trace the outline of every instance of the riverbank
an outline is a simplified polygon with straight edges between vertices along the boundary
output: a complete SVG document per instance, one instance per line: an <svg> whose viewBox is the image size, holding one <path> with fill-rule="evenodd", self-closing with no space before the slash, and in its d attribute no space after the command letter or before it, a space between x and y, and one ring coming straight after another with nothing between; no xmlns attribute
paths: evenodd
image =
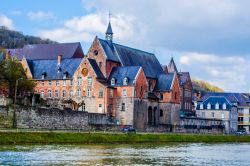
<svg viewBox="0 0 250 166"><path fill-rule="evenodd" d="M250 142L250 136L245 136L223 135L212 135L178 134L122 134L100 133L76 133L62 132L63 133L48 132L0 132L0 144L4 145L13 144L87 144L110 143L115 143L119 144L122 143L126 144L139 143L155 143L178 142L194 142L198 143L199 142L209 143L232 142Z"/></svg>

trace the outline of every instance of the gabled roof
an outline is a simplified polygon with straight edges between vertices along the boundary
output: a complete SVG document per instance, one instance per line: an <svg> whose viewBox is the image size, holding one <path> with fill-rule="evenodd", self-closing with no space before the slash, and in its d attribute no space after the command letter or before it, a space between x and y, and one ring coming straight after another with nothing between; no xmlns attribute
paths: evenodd
<svg viewBox="0 0 250 166"><path fill-rule="evenodd" d="M175 75L174 73L169 73L171 74L162 74L158 76L158 79L156 83L156 87L155 90L158 91L170 91L172 87L172 85L174 81Z"/></svg>
<svg viewBox="0 0 250 166"><path fill-rule="evenodd" d="M233 105L226 97L222 96L211 96L209 97L203 102L202 103L205 107L206 108L208 104L211 104L211 110L215 110L216 108L216 104L219 104L219 110L223 109L223 105L226 104L226 109L229 110L233 107ZM200 103L199 101L197 109L199 110L200 108L201 101Z"/></svg>
<svg viewBox="0 0 250 166"><path fill-rule="evenodd" d="M113 34L112 28L110 23L109 21L108 27L106 31L106 34Z"/></svg>
<svg viewBox="0 0 250 166"><path fill-rule="evenodd" d="M94 59L92 59L88 58L89 61L91 66L92 66L93 69L97 77L97 78L101 79L105 79L105 78L98 65Z"/></svg>
<svg viewBox="0 0 250 166"><path fill-rule="evenodd" d="M133 85L134 79L135 81L136 76L140 69L140 66L126 66L124 67L115 67L113 68L109 77L109 83L110 83L112 78L115 78L116 81L115 86L123 86L123 80L126 76L128 79L128 85Z"/></svg>
<svg viewBox="0 0 250 166"><path fill-rule="evenodd" d="M60 66L56 63L58 63L57 60L27 60L27 61L33 77L33 79L36 79L41 80L42 78L42 74L45 73L46 73L45 81L47 79L63 79L64 73L68 73L67 78L68 79L72 79L73 75L80 64L82 59L83 58L72 58L70 59L62 59ZM60 68L60 69L58 73L59 66Z"/></svg>
<svg viewBox="0 0 250 166"><path fill-rule="evenodd" d="M164 73L160 63L154 54L150 53L140 50L132 48L117 44L114 43L106 40L100 39L98 39L107 57L107 60L110 60L121 63L124 66L141 66L143 69L145 73L146 77L154 78L156 79L157 78L159 74L163 74Z"/></svg>
<svg viewBox="0 0 250 166"><path fill-rule="evenodd" d="M180 80L180 85L184 85L185 84L189 81L191 81L190 75L189 72L179 72L178 74L180 79L179 82Z"/></svg>
<svg viewBox="0 0 250 166"><path fill-rule="evenodd" d="M64 59L71 58L83 58L84 56L81 46L79 42L75 43L63 43L57 44L59 43L53 44L40 44L26 45L21 49L8 49L6 50L10 51L11 55L18 58L20 60L24 57L31 60L52 59L57 59L58 54L59 55L62 55Z"/></svg>
<svg viewBox="0 0 250 166"><path fill-rule="evenodd" d="M172 57L168 66L168 72L171 73L178 73L178 70L174 61L173 57Z"/></svg>

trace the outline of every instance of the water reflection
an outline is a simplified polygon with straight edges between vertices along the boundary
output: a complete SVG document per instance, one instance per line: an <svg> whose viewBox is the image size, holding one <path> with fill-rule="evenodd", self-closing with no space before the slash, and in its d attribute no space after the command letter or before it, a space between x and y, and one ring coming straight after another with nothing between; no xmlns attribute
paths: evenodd
<svg viewBox="0 0 250 166"><path fill-rule="evenodd" d="M29 146L2 146L0 149L0 165L249 165L250 161L250 144L179 144L157 145L152 145L145 144L141 145L51 145Z"/></svg>

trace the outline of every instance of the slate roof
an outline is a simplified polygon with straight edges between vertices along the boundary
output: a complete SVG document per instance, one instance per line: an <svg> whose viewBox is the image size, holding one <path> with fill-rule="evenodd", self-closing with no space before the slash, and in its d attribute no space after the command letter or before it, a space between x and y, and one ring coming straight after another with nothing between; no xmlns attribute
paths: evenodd
<svg viewBox="0 0 250 166"><path fill-rule="evenodd" d="M92 59L88 58L89 61L91 66L92 66L92 67L94 71L97 76L97 78L101 79L105 79L105 78L98 65L94 59Z"/></svg>
<svg viewBox="0 0 250 166"><path fill-rule="evenodd" d="M186 84L190 78L190 76L189 72L180 72L178 73L180 77L179 76L180 80L180 85Z"/></svg>
<svg viewBox="0 0 250 166"><path fill-rule="evenodd" d="M50 59L57 59L58 54L59 55L62 55L64 59L71 58L83 58L84 56L81 46L79 42L75 43L63 43L57 44L59 43L53 44L40 44L26 45L21 49L6 49L11 52L11 56L17 57L20 60L24 57L31 60Z"/></svg>
<svg viewBox="0 0 250 166"><path fill-rule="evenodd" d="M113 34L112 28L110 23L109 21L108 27L106 31L106 34Z"/></svg>
<svg viewBox="0 0 250 166"><path fill-rule="evenodd" d="M111 79L113 78L117 79L116 80L115 86L123 86L123 80L126 76L128 79L128 85L133 85L133 81L134 81L137 74L139 72L140 66L127 66L123 67L114 67L111 72L109 78L109 83L111 83Z"/></svg>
<svg viewBox="0 0 250 166"><path fill-rule="evenodd" d="M72 77L74 73L78 67L82 60L82 58L73 58L69 59L62 59L60 66L59 65L58 67L57 60L27 60L29 66L34 80L35 79L41 80L42 79L42 75L45 71L46 75L45 80L48 79L63 79L64 73L68 73L67 79L72 79ZM59 66L61 70L58 73Z"/></svg>
<svg viewBox="0 0 250 166"><path fill-rule="evenodd" d="M173 83L175 74L173 73L169 73L171 74L163 74L159 75L156 85L156 86L155 90L158 91L167 91L171 90L171 87Z"/></svg>
<svg viewBox="0 0 250 166"><path fill-rule="evenodd" d="M212 97L206 98L208 99L203 102L204 106L205 109L210 102L211 106L211 109L215 109L215 106L218 102L219 106L219 109L222 109L223 108L223 104L226 104L227 105L227 109L231 109L232 105L232 103L225 98L227 97L214 96L210 96Z"/></svg>
<svg viewBox="0 0 250 166"><path fill-rule="evenodd" d="M140 50L128 47L113 43L114 42L103 40L104 39L99 39L100 43L102 46L104 50L108 60L119 62L124 66L141 66L143 69L145 73L146 77L154 78L156 79L157 78L159 74L163 74L164 73L160 63L154 54L150 53Z"/></svg>
<svg viewBox="0 0 250 166"><path fill-rule="evenodd" d="M238 106L243 106L241 107L248 106L249 101L249 97L248 97L241 93L232 93L220 92L218 93L214 92L210 92L208 93L204 96L203 96L201 100L204 101L208 98L212 96L219 97L224 97L229 101L232 103L238 103Z"/></svg>

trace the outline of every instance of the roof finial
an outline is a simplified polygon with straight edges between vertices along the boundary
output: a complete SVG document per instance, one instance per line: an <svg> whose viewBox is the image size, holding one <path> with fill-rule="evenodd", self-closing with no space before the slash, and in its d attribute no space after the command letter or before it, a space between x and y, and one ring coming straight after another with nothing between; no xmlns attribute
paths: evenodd
<svg viewBox="0 0 250 166"><path fill-rule="evenodd" d="M109 16L109 21L110 23L111 15L111 14L110 9L108 14Z"/></svg>
<svg viewBox="0 0 250 166"><path fill-rule="evenodd" d="M111 17L111 14L109 10L109 22L108 27L106 31L106 40L111 41L112 43L113 37L113 33L110 21Z"/></svg>

